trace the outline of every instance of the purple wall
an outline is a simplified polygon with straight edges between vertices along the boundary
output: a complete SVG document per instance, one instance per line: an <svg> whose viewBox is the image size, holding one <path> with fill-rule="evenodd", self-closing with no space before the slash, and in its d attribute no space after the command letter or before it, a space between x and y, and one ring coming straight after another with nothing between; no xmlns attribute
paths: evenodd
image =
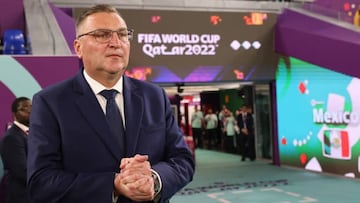
<svg viewBox="0 0 360 203"><path fill-rule="evenodd" d="M25 16L24 11L23 0L0 0L0 38L2 42L2 40L4 31L10 29L21 29L26 36Z"/></svg>
<svg viewBox="0 0 360 203"><path fill-rule="evenodd" d="M342 28L333 24L318 20L291 10L285 9L281 15L279 15L275 31L275 51L281 54L292 56L311 63L317 65L342 73L356 77L360 77L360 60L358 60L360 45L360 32L356 32L348 29Z"/></svg>
<svg viewBox="0 0 360 203"><path fill-rule="evenodd" d="M73 42L75 38L76 34L75 27L75 19L68 13L71 13L71 9L60 9L56 7L52 4L50 2L50 6L57 20L59 26L62 31L62 32L72 53L75 54L74 48L73 46Z"/></svg>

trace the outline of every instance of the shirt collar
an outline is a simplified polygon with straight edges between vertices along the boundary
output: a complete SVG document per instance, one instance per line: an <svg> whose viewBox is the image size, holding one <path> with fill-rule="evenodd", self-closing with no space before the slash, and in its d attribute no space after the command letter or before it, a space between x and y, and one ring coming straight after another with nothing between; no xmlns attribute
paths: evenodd
<svg viewBox="0 0 360 203"><path fill-rule="evenodd" d="M29 127L17 121L14 121L14 124L19 127L19 128L25 132L28 132L29 131Z"/></svg>
<svg viewBox="0 0 360 203"><path fill-rule="evenodd" d="M83 70L83 72L85 79L88 83L90 87L91 88L95 95L99 94L102 90L107 89L109 88L107 88L97 81L92 78L87 74L85 70ZM118 92L122 94L123 90L123 77L121 77L115 85L111 88L110 89L114 89L118 91Z"/></svg>

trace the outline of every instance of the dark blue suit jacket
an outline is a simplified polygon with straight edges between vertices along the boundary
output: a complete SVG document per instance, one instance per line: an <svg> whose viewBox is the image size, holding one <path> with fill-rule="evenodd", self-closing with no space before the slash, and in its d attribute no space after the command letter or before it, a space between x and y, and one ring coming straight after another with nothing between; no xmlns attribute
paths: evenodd
<svg viewBox="0 0 360 203"><path fill-rule="evenodd" d="M245 121L246 127L248 130L249 136L254 136L254 122L253 118L251 114L247 113L245 117ZM237 124L240 130L245 127L244 124L244 122L242 114L239 114L237 117ZM240 134L242 134L241 132Z"/></svg>
<svg viewBox="0 0 360 203"><path fill-rule="evenodd" d="M61 83L45 89L34 95L32 102L32 111L30 121L30 134L28 138L29 153L28 158L28 185L33 203L72 203L76 202L97 203L112 203L114 173L119 171L120 159L120 149L111 138L104 114L94 94L85 80L81 70L75 77ZM124 97L126 128L126 156L130 157L136 154L144 154L149 155L149 160L153 169L159 173L163 184L160 202L167 202L170 197L192 180L194 169L194 161L191 153L184 141L183 136L172 114L169 101L163 89L153 84L137 80L124 76ZM132 202L125 198L121 197L118 202Z"/></svg>
<svg viewBox="0 0 360 203"><path fill-rule="evenodd" d="M13 124L5 133L1 141L0 148L1 155L4 167L5 172L4 176L5 180L5 203L10 203L14 202L19 203L28 203L29 201L26 186L26 161L28 149L27 146L27 140L26 133L17 126L18 125Z"/></svg>

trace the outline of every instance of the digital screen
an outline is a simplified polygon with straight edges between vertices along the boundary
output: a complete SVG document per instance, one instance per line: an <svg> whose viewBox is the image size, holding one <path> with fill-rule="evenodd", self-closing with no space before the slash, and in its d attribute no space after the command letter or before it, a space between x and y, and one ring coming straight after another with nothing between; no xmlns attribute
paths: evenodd
<svg viewBox="0 0 360 203"><path fill-rule="evenodd" d="M135 29L134 38L131 44L131 50L130 63L126 74L139 79L160 83L179 82L245 81L268 80L275 79L275 73L277 66L277 56L274 52L273 36L276 19L276 14L251 12L221 12L187 11L143 10L119 10L126 21L129 28Z"/></svg>
<svg viewBox="0 0 360 203"><path fill-rule="evenodd" d="M332 173L350 177L360 178L360 90L360 79L341 74L291 57L288 61L280 61L276 78L276 86L278 117L278 131L280 160L281 164L294 166L314 171Z"/></svg>

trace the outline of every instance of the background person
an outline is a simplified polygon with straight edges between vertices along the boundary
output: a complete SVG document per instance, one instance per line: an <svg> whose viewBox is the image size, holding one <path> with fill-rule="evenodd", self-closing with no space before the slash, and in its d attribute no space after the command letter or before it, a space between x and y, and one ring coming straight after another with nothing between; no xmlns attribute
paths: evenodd
<svg viewBox="0 0 360 203"><path fill-rule="evenodd" d="M193 140L194 140L195 148L199 147L202 148L203 146L203 142L202 131L203 131L202 127L203 123L203 119L204 119L202 111L199 110L197 105L194 106L194 111L191 116L191 121Z"/></svg>
<svg viewBox="0 0 360 203"><path fill-rule="evenodd" d="M4 190L5 203L29 203L26 184L26 175L27 165L26 167L28 149L27 146L27 136L29 129L29 120L31 109L31 100L26 97L19 97L14 100L12 104L11 109L14 119L12 126L6 131L0 143L0 152L5 172L3 181L4 185L2 186Z"/></svg>
<svg viewBox="0 0 360 203"><path fill-rule="evenodd" d="M254 119L252 113L252 109L249 107L245 105L244 104L241 108L241 112L238 114L237 119L237 124L240 130L239 137L239 150L242 157L241 161L245 161L247 157L248 158L252 161L254 161L256 157L255 150L255 138Z"/></svg>
<svg viewBox="0 0 360 203"><path fill-rule="evenodd" d="M166 202L179 190L192 180L194 169L194 162L192 154L185 142L182 134L172 113L170 102L164 90L153 84L134 79L123 75L128 64L132 32L115 8L108 5L97 5L83 12L77 20L76 27L77 37L74 42L74 48L78 57L82 60L84 66L75 77L47 88L34 95L30 126L28 168L28 185L32 203L73 203L77 202L96 203L110 203L147 202L151 201ZM106 95L104 90L112 90L113 95ZM112 119L118 119L115 125L111 123ZM116 105L111 112L107 107Z"/></svg>
<svg viewBox="0 0 360 203"><path fill-rule="evenodd" d="M218 114L218 130L219 130L217 134L217 145L220 145L220 148L223 148L221 147L222 143L226 141L224 140L222 140L226 138L226 131L225 122L227 113L231 111L225 106L227 105L222 105L221 111Z"/></svg>
<svg viewBox="0 0 360 203"><path fill-rule="evenodd" d="M231 111L226 111L224 114L224 148L225 152L231 153L235 153L236 151L236 144L237 146L236 140L236 136L237 134L236 129L237 123L236 119Z"/></svg>
<svg viewBox="0 0 360 203"><path fill-rule="evenodd" d="M208 149L212 149L212 147L216 146L216 140L218 133L217 129L218 125L218 119L216 114L214 113L213 112L212 108L209 108L207 114L206 114L204 119L205 121L206 131L208 143L207 145Z"/></svg>

